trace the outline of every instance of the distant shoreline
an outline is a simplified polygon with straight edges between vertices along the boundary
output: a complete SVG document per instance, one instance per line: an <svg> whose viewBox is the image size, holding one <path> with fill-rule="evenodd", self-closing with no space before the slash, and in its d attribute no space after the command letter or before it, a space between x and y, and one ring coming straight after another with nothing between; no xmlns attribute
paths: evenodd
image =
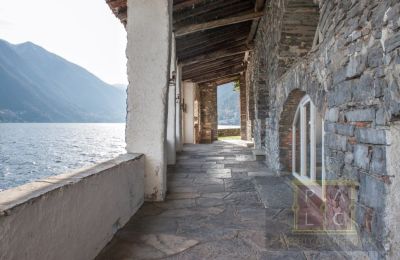
<svg viewBox="0 0 400 260"><path fill-rule="evenodd" d="M218 129L240 129L240 125L218 125Z"/></svg>

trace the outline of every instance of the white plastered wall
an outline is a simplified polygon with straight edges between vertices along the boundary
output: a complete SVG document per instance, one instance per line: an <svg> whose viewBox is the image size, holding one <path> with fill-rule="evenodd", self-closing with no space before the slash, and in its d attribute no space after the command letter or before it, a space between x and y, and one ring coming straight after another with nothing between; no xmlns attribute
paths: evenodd
<svg viewBox="0 0 400 260"><path fill-rule="evenodd" d="M128 42L126 52L128 60L128 73L129 87L128 85L126 140L128 153L143 153L145 157L145 199L151 201L160 201L165 198L166 190L166 172L167 158L165 150L168 95L168 86L170 74L170 60L172 29L171 31L172 0L128 0L128 17L127 28Z"/></svg>
<svg viewBox="0 0 400 260"><path fill-rule="evenodd" d="M194 94L195 84L191 82L186 82L186 80L183 84L184 105L185 109L183 116L184 120L183 121L184 139L184 143L194 143Z"/></svg>

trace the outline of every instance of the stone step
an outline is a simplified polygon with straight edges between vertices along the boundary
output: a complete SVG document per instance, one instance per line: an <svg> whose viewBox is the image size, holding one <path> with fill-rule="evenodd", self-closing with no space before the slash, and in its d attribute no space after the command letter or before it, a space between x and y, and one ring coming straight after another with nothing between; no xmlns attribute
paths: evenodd
<svg viewBox="0 0 400 260"><path fill-rule="evenodd" d="M265 151L257 149L255 149L251 152L253 152L254 159L257 161L264 161L266 158Z"/></svg>

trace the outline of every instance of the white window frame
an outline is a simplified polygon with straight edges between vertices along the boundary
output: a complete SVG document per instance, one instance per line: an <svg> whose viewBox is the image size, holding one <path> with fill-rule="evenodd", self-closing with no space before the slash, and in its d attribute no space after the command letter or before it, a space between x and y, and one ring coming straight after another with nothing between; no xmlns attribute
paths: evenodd
<svg viewBox="0 0 400 260"><path fill-rule="evenodd" d="M316 180L316 129L315 125L317 109L307 94L302 99L299 104L296 111L292 125L292 172L293 176L310 188L313 192L323 199L325 199L325 184L326 178L325 174L324 151L324 137L325 133L324 128L324 120L321 120L322 138L322 186ZM300 116L300 164L300 173L296 172L296 134L297 130L296 123ZM311 147L310 156L310 177L308 177L307 166L307 134L310 134L310 149ZM310 103L310 121L306 123L306 106ZM304 130L307 129L307 124L311 125L309 126L310 132L308 133Z"/></svg>

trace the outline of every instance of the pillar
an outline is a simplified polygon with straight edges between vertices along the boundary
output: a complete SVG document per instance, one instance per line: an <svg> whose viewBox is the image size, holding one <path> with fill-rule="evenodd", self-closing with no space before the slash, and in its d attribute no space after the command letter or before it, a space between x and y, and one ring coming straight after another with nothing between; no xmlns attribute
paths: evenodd
<svg viewBox="0 0 400 260"><path fill-rule="evenodd" d="M193 144L194 142L194 98L195 84L191 82L183 82L183 96L184 104L183 119L184 143Z"/></svg>
<svg viewBox="0 0 400 260"><path fill-rule="evenodd" d="M207 83L199 85L200 91L200 133L201 143L211 143L218 139L218 124L217 101L217 87L216 83Z"/></svg>
<svg viewBox="0 0 400 260"><path fill-rule="evenodd" d="M253 87L252 77L251 77L249 69L251 69L252 68L247 68L245 79L246 81L245 88L246 86L246 103L247 107L246 107L247 127L247 140L252 142L253 138L253 126L255 110L254 100Z"/></svg>
<svg viewBox="0 0 400 260"><path fill-rule="evenodd" d="M265 51L262 47L259 52L255 52L253 61L257 61L254 65L254 82L253 80L254 88L254 92L255 116L253 132L254 134L255 147L260 150L265 150L266 142L266 120L268 116L269 106L269 92L266 75L267 75L267 71L266 56Z"/></svg>
<svg viewBox="0 0 400 260"><path fill-rule="evenodd" d="M245 75L241 75L240 78L240 130L241 140L247 140L247 103L246 88Z"/></svg>
<svg viewBox="0 0 400 260"><path fill-rule="evenodd" d="M129 82L127 104L126 148L128 153L143 153L145 157L145 200L161 201L165 198L166 190L166 157L165 150L168 86L170 71L171 17L172 9L171 0L128 0L128 13L127 30L128 40L126 53L128 60L127 66Z"/></svg>
<svg viewBox="0 0 400 260"><path fill-rule="evenodd" d="M181 65L177 65L176 74L176 124L176 151L178 152L182 151L183 145L183 135L182 126L183 128L182 119L182 111L181 107L182 97L182 67Z"/></svg>
<svg viewBox="0 0 400 260"><path fill-rule="evenodd" d="M168 165L174 165L176 162L176 56L175 39L176 38L172 37L171 52L170 77L170 81L168 93L168 108L167 131L167 146L166 144L167 152L167 159Z"/></svg>

